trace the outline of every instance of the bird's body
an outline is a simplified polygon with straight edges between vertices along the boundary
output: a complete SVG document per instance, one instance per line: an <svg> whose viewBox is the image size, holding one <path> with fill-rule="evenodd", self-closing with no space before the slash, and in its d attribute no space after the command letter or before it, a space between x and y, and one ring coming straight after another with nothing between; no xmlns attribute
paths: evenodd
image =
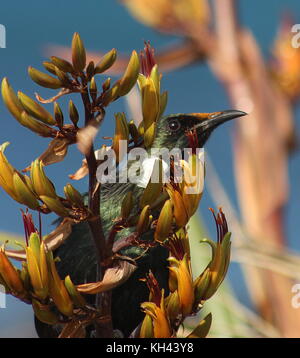
<svg viewBox="0 0 300 358"><path fill-rule="evenodd" d="M150 248L145 252L139 247L133 246L123 249L122 254L136 260L137 269L126 282L113 290L112 295L112 310L113 328L120 330L125 337L129 335L142 320L143 314L140 309L140 303L148 300L149 292L145 283L140 280L151 270L162 288L168 291L168 270L167 265L168 251L162 246L157 246ZM194 114L188 115L179 114L162 118L157 125L156 137L152 147L172 149L177 148L183 149L189 147L189 142L186 134L189 130L196 129L199 147L202 147L208 138L212 130L222 123L232 118L244 115L241 111L226 111L205 115L198 115ZM55 253L61 259L57 265L59 273L62 278L69 274L75 284L90 282L96 282L97 262L93 243L88 224L84 222L74 226L71 235ZM132 213L138 215L139 199L143 192L143 187L130 183L101 184L101 205L100 212L104 233L106 237L109 233L115 219L120 216L121 204L126 192L132 191L135 204ZM45 325L36 321L37 330L40 336L51 336L53 330L49 333L50 326ZM142 235L141 240L153 241L153 230L151 229ZM129 235L133 229L124 229L117 235L116 240ZM90 296L90 300L94 301L94 296Z"/></svg>

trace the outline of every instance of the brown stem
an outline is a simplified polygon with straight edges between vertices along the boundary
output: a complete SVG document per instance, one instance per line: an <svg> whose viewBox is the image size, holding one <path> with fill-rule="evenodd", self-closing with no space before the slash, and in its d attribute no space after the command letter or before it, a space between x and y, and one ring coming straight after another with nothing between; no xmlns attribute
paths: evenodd
<svg viewBox="0 0 300 358"><path fill-rule="evenodd" d="M86 157L86 159L89 171L88 207L92 214L93 219L89 221L89 225L96 250L96 254L98 263L97 268L97 281L101 281L105 270L102 264L103 264L105 257L106 243L100 215L100 185L97 181L96 177L97 165L97 161L94 152L94 147L92 143ZM111 292L104 292L96 295L96 307L100 313L100 318L96 324L95 322L96 336L98 338L111 338L113 335L113 331L111 315ZM87 126L94 117L94 116L91 110L91 105L89 96L87 92L83 92L81 95L84 105L85 111L85 125ZM105 114L104 109L100 114L103 120Z"/></svg>

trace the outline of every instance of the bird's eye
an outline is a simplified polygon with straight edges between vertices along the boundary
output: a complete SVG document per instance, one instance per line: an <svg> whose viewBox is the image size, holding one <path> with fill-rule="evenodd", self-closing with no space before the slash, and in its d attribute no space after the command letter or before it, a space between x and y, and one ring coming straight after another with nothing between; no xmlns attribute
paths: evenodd
<svg viewBox="0 0 300 358"><path fill-rule="evenodd" d="M169 130L173 133L179 131L181 127L181 125L178 119L173 119L168 122L168 126Z"/></svg>

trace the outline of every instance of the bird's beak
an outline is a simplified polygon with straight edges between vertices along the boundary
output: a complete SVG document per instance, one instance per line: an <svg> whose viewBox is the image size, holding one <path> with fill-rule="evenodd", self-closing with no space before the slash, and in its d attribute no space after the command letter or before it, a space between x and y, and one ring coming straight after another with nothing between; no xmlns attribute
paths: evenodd
<svg viewBox="0 0 300 358"><path fill-rule="evenodd" d="M214 128L232 119L247 115L245 112L236 110L227 110L225 111L209 113L194 113L188 114L195 118L199 119L199 124L194 127L197 128L201 127L205 128L205 130Z"/></svg>

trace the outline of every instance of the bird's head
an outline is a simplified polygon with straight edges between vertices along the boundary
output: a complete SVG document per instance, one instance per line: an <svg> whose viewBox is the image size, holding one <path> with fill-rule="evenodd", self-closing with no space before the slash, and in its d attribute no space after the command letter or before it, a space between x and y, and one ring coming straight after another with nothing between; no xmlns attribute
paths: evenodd
<svg viewBox="0 0 300 358"><path fill-rule="evenodd" d="M167 148L170 150L174 148L178 148L182 149L191 147L191 140L198 148L202 148L214 129L220 125L232 119L246 115L246 113L238 110L228 110L220 112L204 113L176 114L166 116L161 118L157 124L155 139L152 146L154 148Z"/></svg>

